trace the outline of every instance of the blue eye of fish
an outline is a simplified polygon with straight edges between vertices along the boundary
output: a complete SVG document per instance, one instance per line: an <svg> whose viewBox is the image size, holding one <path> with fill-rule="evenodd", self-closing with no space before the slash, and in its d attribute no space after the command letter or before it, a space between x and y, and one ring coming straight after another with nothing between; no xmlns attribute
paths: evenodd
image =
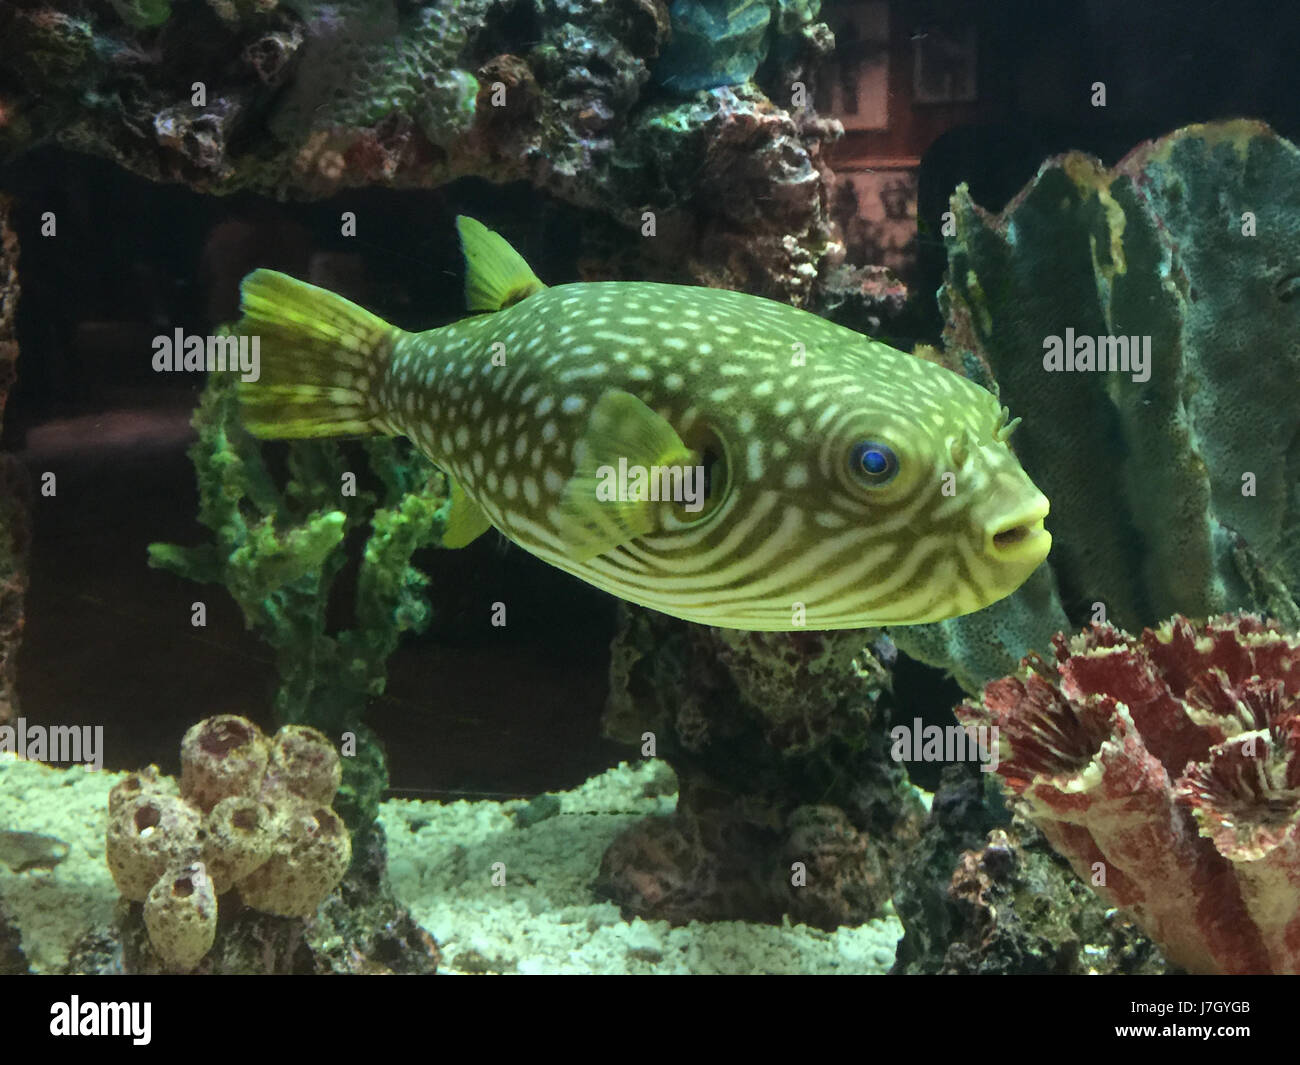
<svg viewBox="0 0 1300 1065"><path fill-rule="evenodd" d="M886 445L875 441L863 441L854 445L850 457L850 467L855 477L863 483L871 487L883 486L893 480L899 470L899 462L893 450Z"/></svg>

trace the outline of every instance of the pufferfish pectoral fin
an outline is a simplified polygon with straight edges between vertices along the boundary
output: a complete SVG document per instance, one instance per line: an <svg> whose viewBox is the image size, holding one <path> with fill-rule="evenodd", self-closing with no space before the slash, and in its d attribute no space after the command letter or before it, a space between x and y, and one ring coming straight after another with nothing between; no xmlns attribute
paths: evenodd
<svg viewBox="0 0 1300 1065"><path fill-rule="evenodd" d="M657 529L657 515L662 503L649 498L649 492L637 492L630 476L626 484L619 481L619 471L645 470L652 477L660 467L693 465L697 458L667 421L625 390L606 391L593 407L575 447L575 471L562 492L559 508L559 527L570 557L582 562Z"/></svg>
<svg viewBox="0 0 1300 1065"><path fill-rule="evenodd" d="M457 216L456 222L466 266L466 300L470 311L498 311L548 287L536 276L523 258L505 239L476 220L467 216Z"/></svg>
<svg viewBox="0 0 1300 1065"><path fill-rule="evenodd" d="M489 519L479 505L466 494L459 482L449 477L449 497L446 520L441 538L441 546L454 549L466 546L492 527Z"/></svg>

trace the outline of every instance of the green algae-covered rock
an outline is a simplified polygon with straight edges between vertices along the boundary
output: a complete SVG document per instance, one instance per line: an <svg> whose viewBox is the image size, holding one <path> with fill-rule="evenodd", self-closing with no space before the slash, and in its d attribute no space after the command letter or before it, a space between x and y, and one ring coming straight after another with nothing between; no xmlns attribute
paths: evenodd
<svg viewBox="0 0 1300 1065"><path fill-rule="evenodd" d="M1300 493L1296 447L1300 389L1300 272L1293 253L1300 235L1300 150L1259 122L1241 121L1187 127L1136 149L1113 169L1077 152L1050 161L999 216L980 210L962 185L953 196L948 278L940 296L947 314L946 361L999 389L1003 401L1024 420L1013 441L1024 466L1051 501L1054 544L1046 573L990 612L893 633L901 649L951 669L968 688L1007 672L1008 657L1046 648L1046 635L1099 615L1131 630L1178 612L1197 617L1240 608L1273 614L1289 625L1300 625ZM1047 338L1068 336L1149 338L1150 359L1141 372L1045 370ZM993 610L1016 621L995 647L987 641ZM1065 614L1044 587L1054 582Z"/></svg>
<svg viewBox="0 0 1300 1065"><path fill-rule="evenodd" d="M742 84L751 79L768 50L769 28L772 12L766 0L674 0L670 7L672 36L655 69L655 82L675 92L687 94L703 89Z"/></svg>
<svg viewBox="0 0 1300 1065"><path fill-rule="evenodd" d="M654 83L675 94L689 95L700 90L741 85L753 79L760 66L774 50L782 60L794 56L820 11L820 0L673 0L669 8L672 34L654 69Z"/></svg>

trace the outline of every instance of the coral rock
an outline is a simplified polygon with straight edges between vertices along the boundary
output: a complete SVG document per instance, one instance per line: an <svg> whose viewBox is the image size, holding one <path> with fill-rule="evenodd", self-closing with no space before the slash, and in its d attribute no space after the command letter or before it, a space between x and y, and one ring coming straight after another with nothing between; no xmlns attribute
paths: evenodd
<svg viewBox="0 0 1300 1065"><path fill-rule="evenodd" d="M309 917L341 880L351 859L350 837L340 818L329 808L287 801L277 815L276 837L271 858L239 884L240 894L246 904L266 913L292 917Z"/></svg>
<svg viewBox="0 0 1300 1065"><path fill-rule="evenodd" d="M154 885L167 870L190 864L199 859L199 834L201 818L199 812L178 797L160 792L149 792L122 801L109 820L106 839L107 864L122 896L136 902L144 901Z"/></svg>
<svg viewBox="0 0 1300 1065"><path fill-rule="evenodd" d="M1197 972L1300 974L1300 665L1300 639L1253 615L1224 615L1199 626L1180 616L1135 638L1107 625L1096 625L1071 639L1057 635L1054 666L1032 655L1018 673L987 684L979 704L965 704L956 711L964 724L996 725L1000 731L1000 773L1024 813L1041 828L1048 840L1103 897L1128 910L1172 962Z"/></svg>
<svg viewBox="0 0 1300 1065"><path fill-rule="evenodd" d="M217 900L215 890L202 862L196 862L160 878L148 894L144 908L144 921L153 947L168 967L186 973L195 968L214 943L217 924Z"/></svg>
<svg viewBox="0 0 1300 1065"><path fill-rule="evenodd" d="M238 795L255 795L260 788L269 760L268 744L264 735L252 722L235 715L219 715L197 723L186 732L181 745L181 794L207 813L223 798Z"/></svg>

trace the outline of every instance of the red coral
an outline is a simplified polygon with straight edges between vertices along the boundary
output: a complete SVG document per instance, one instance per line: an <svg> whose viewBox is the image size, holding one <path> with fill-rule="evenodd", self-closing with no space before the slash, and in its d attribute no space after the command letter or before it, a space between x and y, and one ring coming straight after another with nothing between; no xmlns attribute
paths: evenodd
<svg viewBox="0 0 1300 1065"><path fill-rule="evenodd" d="M1300 974L1300 639L1253 615L1224 615L1199 626L1180 616L1135 638L1109 625L1096 625L1071 638L1054 638L1055 663L1026 658L1019 673L988 684L979 701L956 709L962 724L999 726L1000 773L1026 813L1083 879L1111 901L1128 909L1171 961L1197 972Z"/></svg>

